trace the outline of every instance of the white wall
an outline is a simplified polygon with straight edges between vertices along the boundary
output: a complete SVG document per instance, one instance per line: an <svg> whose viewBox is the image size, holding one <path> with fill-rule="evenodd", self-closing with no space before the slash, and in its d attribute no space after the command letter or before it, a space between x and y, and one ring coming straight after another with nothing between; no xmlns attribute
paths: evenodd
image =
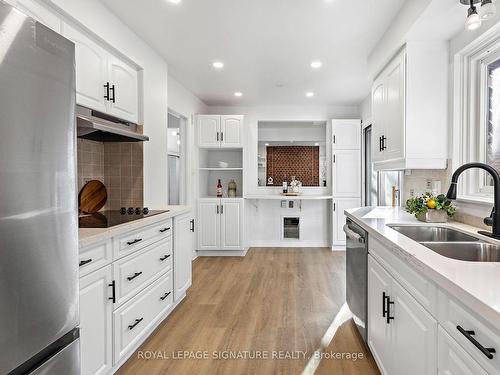
<svg viewBox="0 0 500 375"><path fill-rule="evenodd" d="M257 164L258 144L258 121L328 121L327 127L331 128L329 120L336 118L359 118L359 108L355 106L333 106L329 107L317 106L259 106L257 107L208 107L209 114L238 114L245 115L243 138L245 143L244 166L245 173L244 181L245 194L261 194L270 188L257 186L258 172ZM297 208L291 209L282 209L279 201L262 201L258 203L258 208L254 207L255 201L250 201L245 204L246 246L278 246L281 242L281 225L282 215L299 212ZM331 209L329 201L302 201L301 221L303 238L297 242L286 242L287 246L329 246L331 238ZM311 188L323 193L330 193L331 186L327 188Z"/></svg>
<svg viewBox="0 0 500 375"><path fill-rule="evenodd" d="M372 109L371 94L369 94L363 101L360 106L360 113L361 119L364 125L370 124L372 120Z"/></svg>
<svg viewBox="0 0 500 375"><path fill-rule="evenodd" d="M144 144L144 205L156 209L165 207L168 203L167 144L167 64L163 59L98 0L52 0L51 2L64 12L133 61L144 70L143 75L144 89L143 98L144 104L143 109L144 133L150 137L150 141Z"/></svg>

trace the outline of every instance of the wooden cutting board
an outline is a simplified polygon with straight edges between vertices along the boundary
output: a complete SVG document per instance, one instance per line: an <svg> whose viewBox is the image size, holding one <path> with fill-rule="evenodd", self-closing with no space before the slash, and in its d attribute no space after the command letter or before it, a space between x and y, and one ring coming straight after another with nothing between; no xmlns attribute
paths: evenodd
<svg viewBox="0 0 500 375"><path fill-rule="evenodd" d="M94 213L100 210L105 204L107 200L107 191L103 183L97 180L91 180L83 186L79 194L79 208L80 212L87 213Z"/></svg>

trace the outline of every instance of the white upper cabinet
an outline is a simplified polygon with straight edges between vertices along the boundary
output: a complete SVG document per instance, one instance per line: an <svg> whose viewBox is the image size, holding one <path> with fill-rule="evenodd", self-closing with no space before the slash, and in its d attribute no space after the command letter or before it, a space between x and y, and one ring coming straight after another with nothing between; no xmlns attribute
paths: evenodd
<svg viewBox="0 0 500 375"><path fill-rule="evenodd" d="M376 170L393 169L446 169L447 153L447 119L448 77L448 48L446 43L430 42L408 42L403 50L391 60L375 81L372 88L372 108L373 132L372 147L374 166Z"/></svg>
<svg viewBox="0 0 500 375"><path fill-rule="evenodd" d="M17 8L30 17L34 18L36 20L54 31L60 33L61 29L61 25L62 21L56 13L52 12L36 1L32 0L8 0L7 2Z"/></svg>
<svg viewBox="0 0 500 375"><path fill-rule="evenodd" d="M242 138L241 134L243 129L243 116L221 116L221 125L220 129L221 135L221 147L231 148L232 147L242 147Z"/></svg>
<svg viewBox="0 0 500 375"><path fill-rule="evenodd" d="M106 92L104 87L106 83L108 66L108 54L104 49L81 32L72 27L64 22L63 27L63 35L75 44L76 80L76 99L78 104L103 112L107 112L107 102L105 98Z"/></svg>
<svg viewBox="0 0 500 375"><path fill-rule="evenodd" d="M348 149L361 149L361 121L358 119L349 119L345 120L341 119L332 120L332 133L333 149L337 150Z"/></svg>
<svg viewBox="0 0 500 375"><path fill-rule="evenodd" d="M242 136L244 116L236 115L197 115L198 139L198 146L204 148L242 148Z"/></svg>
<svg viewBox="0 0 500 375"><path fill-rule="evenodd" d="M361 197L361 153L359 149L357 150L340 150L334 151L333 170L332 176L333 180L332 189L334 197Z"/></svg>
<svg viewBox="0 0 500 375"><path fill-rule="evenodd" d="M137 69L109 52L82 32L64 22L62 30L64 36L75 43L76 65L76 96L77 104L105 113L109 114L130 122L137 123L139 119L138 112L139 100L138 73Z"/></svg>
<svg viewBox="0 0 500 375"><path fill-rule="evenodd" d="M138 74L137 70L126 63L113 56L109 56L109 80L111 85L110 90L111 97L109 113L117 117L134 122L136 123L138 118Z"/></svg>

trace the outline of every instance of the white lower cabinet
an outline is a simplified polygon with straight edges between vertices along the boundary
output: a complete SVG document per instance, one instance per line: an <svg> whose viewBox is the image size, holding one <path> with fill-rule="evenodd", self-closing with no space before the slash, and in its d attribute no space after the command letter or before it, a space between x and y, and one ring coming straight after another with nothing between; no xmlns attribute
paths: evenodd
<svg viewBox="0 0 500 375"><path fill-rule="evenodd" d="M182 298L192 283L192 263L194 244L194 240L195 222L190 213L176 217L174 221L174 300L177 301Z"/></svg>
<svg viewBox="0 0 500 375"><path fill-rule="evenodd" d="M102 375L107 374L113 366L113 359L112 352L113 338L112 315L113 303L111 299L112 295L112 275L111 264L80 279L80 327L81 365L81 371L82 375Z"/></svg>
<svg viewBox="0 0 500 375"><path fill-rule="evenodd" d="M206 198L200 200L198 206L198 250L243 250L243 200L239 198Z"/></svg>
<svg viewBox="0 0 500 375"><path fill-rule="evenodd" d="M346 218L344 212L347 209L357 208L361 206L361 198L334 198L332 203L333 207L333 218L332 222L333 226L332 237L332 246L345 246L346 241L346 237L342 227L346 224Z"/></svg>
<svg viewBox="0 0 500 375"><path fill-rule="evenodd" d="M373 257L369 254L368 267L368 344L382 373L389 375L408 374L412 375L437 374L437 322Z"/></svg>
<svg viewBox="0 0 500 375"><path fill-rule="evenodd" d="M438 334L438 375L489 375L463 348L443 329L443 328L439 327Z"/></svg>

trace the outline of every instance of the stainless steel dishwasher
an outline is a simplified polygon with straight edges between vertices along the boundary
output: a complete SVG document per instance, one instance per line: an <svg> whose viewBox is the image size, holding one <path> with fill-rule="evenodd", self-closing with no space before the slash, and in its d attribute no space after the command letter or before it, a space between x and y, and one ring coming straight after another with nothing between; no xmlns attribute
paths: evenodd
<svg viewBox="0 0 500 375"><path fill-rule="evenodd" d="M347 217L344 227L344 231L346 235L346 300L350 310L352 312L354 321L365 343L367 339L367 289L368 255L367 232Z"/></svg>

